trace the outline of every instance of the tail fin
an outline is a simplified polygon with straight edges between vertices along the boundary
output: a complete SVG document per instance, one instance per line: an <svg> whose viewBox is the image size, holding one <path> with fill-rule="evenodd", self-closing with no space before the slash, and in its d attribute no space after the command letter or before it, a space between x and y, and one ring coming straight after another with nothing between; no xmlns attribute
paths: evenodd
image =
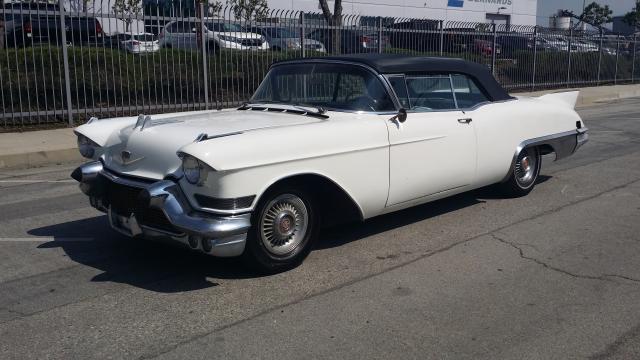
<svg viewBox="0 0 640 360"><path fill-rule="evenodd" d="M579 95L579 91L574 91L560 92L544 95L539 97L540 100L551 102L564 106L569 107L572 109L575 108Z"/></svg>

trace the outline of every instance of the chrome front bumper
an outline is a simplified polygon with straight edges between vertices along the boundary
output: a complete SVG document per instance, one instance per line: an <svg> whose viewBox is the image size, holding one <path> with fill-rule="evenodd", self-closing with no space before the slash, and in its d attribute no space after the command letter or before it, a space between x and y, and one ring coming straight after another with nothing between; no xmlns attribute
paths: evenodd
<svg viewBox="0 0 640 360"><path fill-rule="evenodd" d="M150 238L168 238L204 252L213 256L226 257L238 256L243 253L250 224L251 213L232 216L219 216L197 211L190 206L178 184L169 180L165 180L149 183L120 176L103 168L101 161L93 161L85 164L76 169L71 176L80 183L80 189L90 197L91 205L101 211L108 213L111 226L119 232L132 237L140 235ZM127 188L130 194L137 194L135 205L127 210L114 206L114 195L113 184ZM149 210L164 214L170 228L160 227L147 220Z"/></svg>

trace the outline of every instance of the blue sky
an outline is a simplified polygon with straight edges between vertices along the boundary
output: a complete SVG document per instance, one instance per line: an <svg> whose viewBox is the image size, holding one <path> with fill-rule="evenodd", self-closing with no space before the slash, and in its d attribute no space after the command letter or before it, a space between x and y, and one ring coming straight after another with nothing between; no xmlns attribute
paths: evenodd
<svg viewBox="0 0 640 360"><path fill-rule="evenodd" d="M572 10L577 14L580 14L583 6L583 0L538 0L538 24L543 23L544 24L548 23L548 18L560 8ZM635 6L635 0L597 0L595 1L602 5L608 5L613 11L613 16L624 15ZM595 0L586 0L587 5Z"/></svg>

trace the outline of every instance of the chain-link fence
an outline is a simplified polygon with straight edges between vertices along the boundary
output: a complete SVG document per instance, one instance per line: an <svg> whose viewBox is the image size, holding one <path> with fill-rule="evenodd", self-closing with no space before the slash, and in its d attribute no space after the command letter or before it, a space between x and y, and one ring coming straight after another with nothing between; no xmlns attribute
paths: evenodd
<svg viewBox="0 0 640 360"><path fill-rule="evenodd" d="M278 60L334 54L370 53L391 53L431 56L459 57L487 65L505 88L512 91L636 82L639 77L637 69L638 39L592 32L474 23L448 22L427 19L391 18L349 15L327 22L320 13L274 10L256 17L230 7L220 9L207 2L176 6L171 2L139 2L123 0L108 0L94 2L83 0L77 9L49 3L19 2L7 3L0 10L0 90L1 105L0 122L5 130L23 127L80 123L93 116L104 117L232 107L246 101L257 87L271 63Z"/></svg>

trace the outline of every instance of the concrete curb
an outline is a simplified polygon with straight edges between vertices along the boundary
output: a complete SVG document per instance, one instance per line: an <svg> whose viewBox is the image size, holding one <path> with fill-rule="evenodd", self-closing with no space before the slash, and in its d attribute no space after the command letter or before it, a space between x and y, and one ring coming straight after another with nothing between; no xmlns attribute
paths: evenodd
<svg viewBox="0 0 640 360"><path fill-rule="evenodd" d="M35 167L59 163L80 162L84 160L77 151L75 136L71 129L57 129L55 130L48 130L18 133L8 133L0 134L0 169ZM575 89L581 91L576 105L580 108L607 101L636 97L640 97L640 84L622 85L595 87ZM540 96L546 94L572 90L570 89L555 90L532 92L514 93L515 96ZM23 154L19 152L20 147L28 147Z"/></svg>
<svg viewBox="0 0 640 360"><path fill-rule="evenodd" d="M12 154L0 155L0 169L14 169L27 168L61 163L80 162L83 160L76 147L72 148L42 151L18 154Z"/></svg>
<svg viewBox="0 0 640 360"><path fill-rule="evenodd" d="M559 89L553 90L530 92L514 93L515 96L531 96L535 97L547 94L575 90L581 91L576 104L577 107L584 107L604 102L627 98L640 97L640 84L633 84L631 85L619 85L596 87Z"/></svg>

